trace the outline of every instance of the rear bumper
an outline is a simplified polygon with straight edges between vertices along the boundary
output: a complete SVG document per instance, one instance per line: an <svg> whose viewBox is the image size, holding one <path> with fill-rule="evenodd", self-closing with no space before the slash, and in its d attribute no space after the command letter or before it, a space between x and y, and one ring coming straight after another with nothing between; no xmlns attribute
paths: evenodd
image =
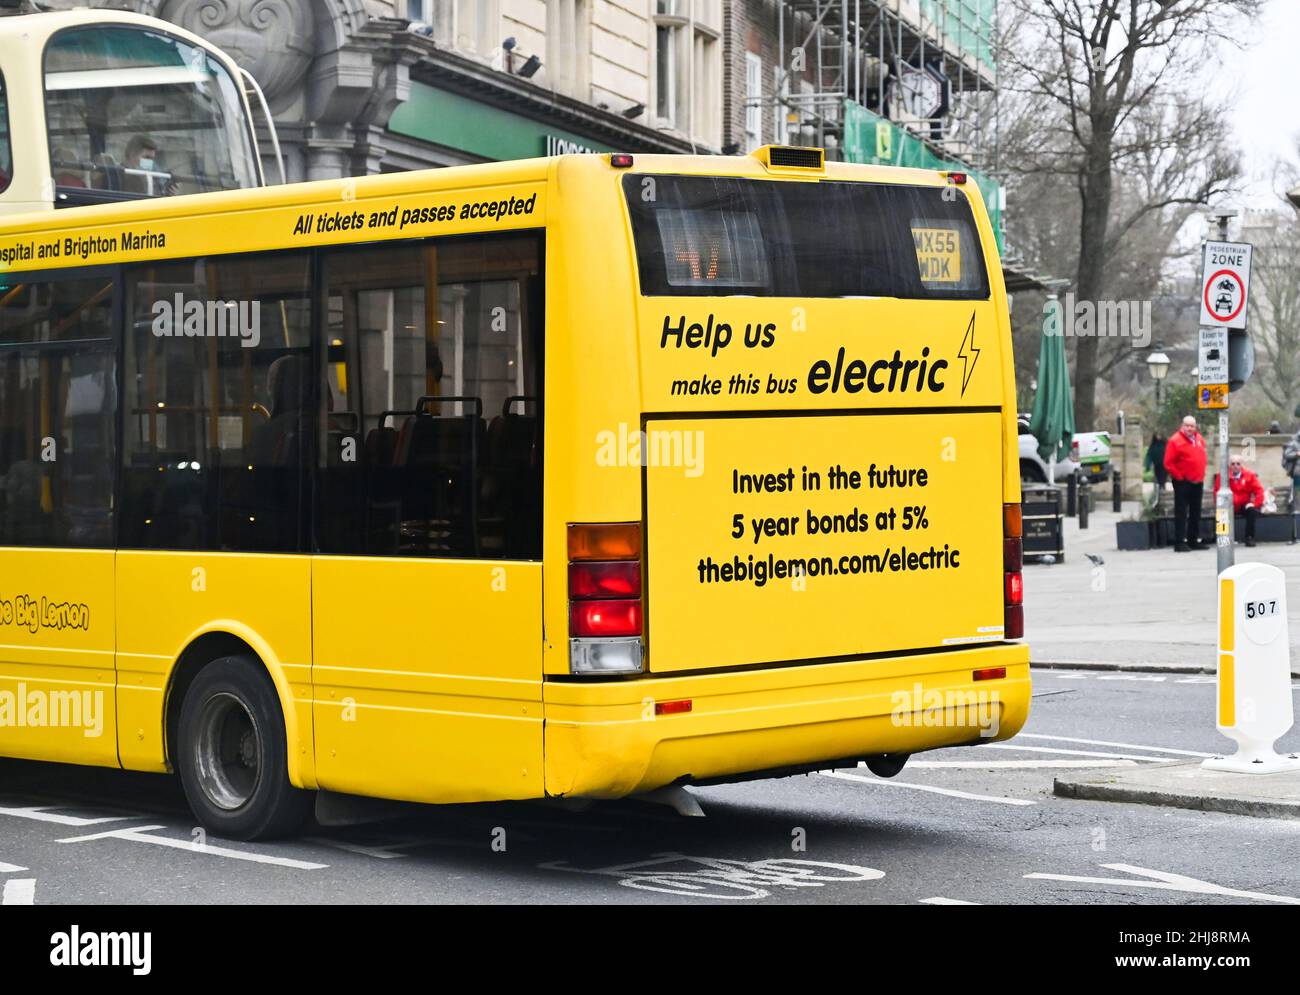
<svg viewBox="0 0 1300 995"><path fill-rule="evenodd" d="M619 797L682 781L704 781L886 753L909 753L957 744L1010 738L1025 724L1030 702L1029 652L1025 644L995 644L933 653L712 674L591 683L549 681L544 685L546 792L553 796ZM656 716L655 703L691 699L691 712ZM972 671L1005 666L1006 678L975 682Z"/></svg>

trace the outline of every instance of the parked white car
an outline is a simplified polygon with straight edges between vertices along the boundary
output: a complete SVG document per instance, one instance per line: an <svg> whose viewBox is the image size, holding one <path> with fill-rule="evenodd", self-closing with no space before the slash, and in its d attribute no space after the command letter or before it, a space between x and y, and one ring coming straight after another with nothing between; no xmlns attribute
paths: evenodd
<svg viewBox="0 0 1300 995"><path fill-rule="evenodd" d="M1038 441L1029 431L1029 421L1021 419L1019 423L1019 459L1021 481L1027 483L1046 483L1052 479L1051 469L1046 461L1042 459L1038 452ZM1079 468L1079 463L1069 459L1056 461L1055 468L1055 482L1064 483L1067 477Z"/></svg>

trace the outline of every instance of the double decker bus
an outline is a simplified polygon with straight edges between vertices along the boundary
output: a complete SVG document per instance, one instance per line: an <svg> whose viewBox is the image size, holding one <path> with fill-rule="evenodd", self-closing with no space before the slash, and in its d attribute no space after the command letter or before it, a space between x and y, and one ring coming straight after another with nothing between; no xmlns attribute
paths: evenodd
<svg viewBox="0 0 1300 995"><path fill-rule="evenodd" d="M261 112L283 177L274 125L257 81L218 48L169 22L123 11L83 9L0 17L0 214L254 187L264 185L249 94Z"/></svg>
<svg viewBox="0 0 1300 995"><path fill-rule="evenodd" d="M198 820L216 835L248 839L293 833L322 791L432 803L625 795L864 763L888 777L917 751L1011 737L1027 719L1031 688L1023 627L1015 392L1007 303L988 217L975 187L960 174L825 162L821 150L767 147L745 157L578 155L46 211L0 223L0 755L178 774Z"/></svg>

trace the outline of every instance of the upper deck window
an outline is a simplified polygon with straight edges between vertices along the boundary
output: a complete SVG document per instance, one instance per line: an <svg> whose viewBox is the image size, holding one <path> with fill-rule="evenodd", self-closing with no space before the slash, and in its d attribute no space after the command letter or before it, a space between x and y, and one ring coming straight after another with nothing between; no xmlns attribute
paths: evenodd
<svg viewBox="0 0 1300 995"><path fill-rule="evenodd" d="M8 100L3 75L0 73L0 193L9 187L12 176L12 161L11 142L8 118Z"/></svg>
<svg viewBox="0 0 1300 995"><path fill-rule="evenodd" d="M98 25L62 31L49 42L45 56L45 81L51 166L61 203L80 203L252 187L259 184L251 137L239 88L222 64L203 49L162 33L138 28Z"/></svg>
<svg viewBox="0 0 1300 995"><path fill-rule="evenodd" d="M990 294L983 255L971 210L964 197L949 198L941 188L831 181L787 182L704 176L648 176L628 174L623 180L632 220L642 293L648 296L881 297L939 299L985 299Z"/></svg>

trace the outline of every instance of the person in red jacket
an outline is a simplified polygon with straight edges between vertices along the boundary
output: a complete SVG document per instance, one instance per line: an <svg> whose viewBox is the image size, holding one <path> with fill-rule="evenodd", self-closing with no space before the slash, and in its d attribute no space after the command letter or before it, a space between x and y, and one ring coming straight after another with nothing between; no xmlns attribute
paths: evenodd
<svg viewBox="0 0 1300 995"><path fill-rule="evenodd" d="M1205 440L1198 431L1195 416L1186 415L1178 432L1167 441L1164 460L1174 491L1174 508L1175 550L1180 552L1195 548L1208 548L1210 544L1199 540L1199 525L1207 458Z"/></svg>
<svg viewBox="0 0 1300 995"><path fill-rule="evenodd" d="M1265 501L1265 491L1257 475L1251 471L1245 469L1242 457L1233 455L1230 459L1229 468L1229 486L1232 492L1235 515L1244 515L1246 524L1245 537L1245 544L1250 547L1256 546L1255 533L1257 516Z"/></svg>

